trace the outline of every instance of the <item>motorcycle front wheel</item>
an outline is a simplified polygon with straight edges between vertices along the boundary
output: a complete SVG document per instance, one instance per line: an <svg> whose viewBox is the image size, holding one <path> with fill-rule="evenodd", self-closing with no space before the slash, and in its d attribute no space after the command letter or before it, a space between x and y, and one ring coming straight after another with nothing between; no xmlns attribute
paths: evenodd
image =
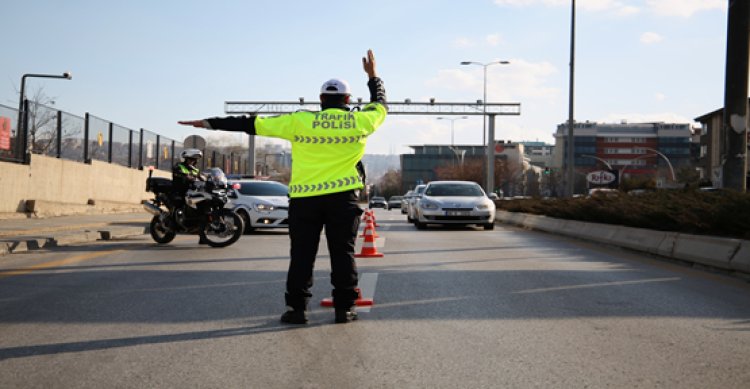
<svg viewBox="0 0 750 389"><path fill-rule="evenodd" d="M176 231L172 228L164 223L167 221L162 219L160 216L154 216L150 224L149 229L150 234L154 241L160 244L165 244L170 242L174 239L176 235Z"/></svg>
<svg viewBox="0 0 750 389"><path fill-rule="evenodd" d="M229 209L223 208L215 213L214 220L209 221L201 228L199 233L202 241L205 241L210 247L225 247L234 243L242 236L244 229L244 224L242 218L235 212Z"/></svg>

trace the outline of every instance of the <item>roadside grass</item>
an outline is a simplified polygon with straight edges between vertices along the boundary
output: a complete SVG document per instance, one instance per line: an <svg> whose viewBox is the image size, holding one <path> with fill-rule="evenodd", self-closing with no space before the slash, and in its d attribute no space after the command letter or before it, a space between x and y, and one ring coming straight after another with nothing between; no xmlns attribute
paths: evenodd
<svg viewBox="0 0 750 389"><path fill-rule="evenodd" d="M750 194L727 190L712 192L702 192L694 190L658 190L658 191L634 195L622 193L597 193L590 197L541 199L542 198L501 200L496 201L498 210L544 215L557 218L590 222L612 224L649 229L745 239L750 239Z"/></svg>

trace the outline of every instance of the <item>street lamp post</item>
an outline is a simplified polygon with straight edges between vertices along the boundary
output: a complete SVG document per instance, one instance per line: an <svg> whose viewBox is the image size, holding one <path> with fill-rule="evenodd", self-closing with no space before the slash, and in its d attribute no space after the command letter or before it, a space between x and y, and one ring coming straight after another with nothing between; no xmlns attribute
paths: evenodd
<svg viewBox="0 0 750 389"><path fill-rule="evenodd" d="M601 162L606 165L609 170L612 171L613 169L611 165L605 160L603 159L592 155L582 154L581 157L586 157L595 159Z"/></svg>
<svg viewBox="0 0 750 389"><path fill-rule="evenodd" d="M651 148L643 148L654 153L655 154L647 154L636 157L630 160L630 162L623 167L620 171L620 175L621 179L624 179L625 170L631 165L633 161L645 158L652 157L656 155L663 158L666 162L670 170L671 175L674 183L676 180L676 176L672 165L669 159L662 153L655 149ZM658 174L658 169L657 172Z"/></svg>
<svg viewBox="0 0 750 389"><path fill-rule="evenodd" d="M19 105L18 114L17 137L17 141L23 137L24 141L19 143L19 155L23 155L26 162L26 130L25 128L26 124L25 120L26 113L24 109L25 91L25 86L26 78L43 78L72 79L72 74L69 72L65 72L61 75L51 74L24 74L21 79Z"/></svg>
<svg viewBox="0 0 750 389"><path fill-rule="evenodd" d="M454 145L454 125L456 120L466 119L469 117L467 116L463 116L461 117L455 118L441 117L437 117L437 120L450 120L451 122L451 147L455 146Z"/></svg>
<svg viewBox="0 0 750 389"><path fill-rule="evenodd" d="M492 177L491 176L490 164L492 164L491 157L494 153L494 149L492 143L495 139L487 139L486 131L487 121L487 114L486 110L487 106L487 67L493 65L506 65L511 63L505 60L499 60L486 63L471 61L462 61L460 65L477 65L483 67L483 98L482 102L483 106L483 145L485 145L488 164L486 168L487 176L487 186L491 186ZM495 188L487 187L486 190L490 192Z"/></svg>
<svg viewBox="0 0 750 389"><path fill-rule="evenodd" d="M677 182L675 173L672 165L669 159L664 154L657 150L652 148L643 148L646 150L651 151L663 158L666 161L670 171L673 181Z"/></svg>

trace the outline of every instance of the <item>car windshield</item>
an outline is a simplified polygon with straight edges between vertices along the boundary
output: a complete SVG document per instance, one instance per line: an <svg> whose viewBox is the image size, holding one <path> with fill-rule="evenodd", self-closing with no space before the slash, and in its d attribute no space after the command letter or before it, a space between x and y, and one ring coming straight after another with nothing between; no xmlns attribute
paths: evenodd
<svg viewBox="0 0 750 389"><path fill-rule="evenodd" d="M402 198L402 196L393 196L388 200L393 201L400 201Z"/></svg>
<svg viewBox="0 0 750 389"><path fill-rule="evenodd" d="M374 197L373 196L372 201L384 201L386 200L382 197Z"/></svg>
<svg viewBox="0 0 750 389"><path fill-rule="evenodd" d="M255 182L240 182L239 194L253 196L287 196L288 192L288 187L285 185L277 182L269 181L259 181Z"/></svg>
<svg viewBox="0 0 750 389"><path fill-rule="evenodd" d="M424 191L426 187L426 185L421 185L417 187L416 187L415 191L414 191L416 195L421 195Z"/></svg>
<svg viewBox="0 0 750 389"><path fill-rule="evenodd" d="M430 196L458 196L471 197L484 196L478 185L452 184L439 184L429 186L425 192L425 195Z"/></svg>

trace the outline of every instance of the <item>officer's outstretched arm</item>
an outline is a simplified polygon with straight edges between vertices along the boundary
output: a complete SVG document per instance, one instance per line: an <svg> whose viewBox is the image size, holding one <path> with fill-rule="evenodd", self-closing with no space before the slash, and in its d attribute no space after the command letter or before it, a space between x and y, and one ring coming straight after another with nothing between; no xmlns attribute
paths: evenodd
<svg viewBox="0 0 750 389"><path fill-rule="evenodd" d="M255 124L255 120L256 116L230 116L228 117L217 117L198 120L182 121L178 121L178 124L208 129L243 132L253 135L256 135Z"/></svg>

